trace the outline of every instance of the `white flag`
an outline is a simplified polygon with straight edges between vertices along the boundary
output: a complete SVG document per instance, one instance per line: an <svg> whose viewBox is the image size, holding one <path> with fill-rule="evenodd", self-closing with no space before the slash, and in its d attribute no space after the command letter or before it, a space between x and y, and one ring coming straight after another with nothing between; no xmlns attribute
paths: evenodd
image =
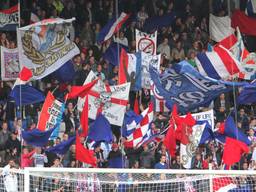
<svg viewBox="0 0 256 192"><path fill-rule="evenodd" d="M222 40L230 35L234 32L234 30L231 26L231 20L229 16L219 17L215 16L211 14L210 13L209 24L209 28L210 38L215 41L218 42Z"/></svg>
<svg viewBox="0 0 256 192"><path fill-rule="evenodd" d="M40 79L55 71L72 58L80 52L78 48L75 43L70 41L68 37L71 23L74 19L70 19L66 20L58 18L53 19L49 19L38 22L28 26L23 27L18 29L18 43L19 55L20 63L32 71L33 75L32 79Z"/></svg>
<svg viewBox="0 0 256 192"><path fill-rule="evenodd" d="M156 54L157 46L157 31L154 32L156 33L151 34L147 34L149 33L142 32L136 29L136 52L142 51L149 54L154 55Z"/></svg>

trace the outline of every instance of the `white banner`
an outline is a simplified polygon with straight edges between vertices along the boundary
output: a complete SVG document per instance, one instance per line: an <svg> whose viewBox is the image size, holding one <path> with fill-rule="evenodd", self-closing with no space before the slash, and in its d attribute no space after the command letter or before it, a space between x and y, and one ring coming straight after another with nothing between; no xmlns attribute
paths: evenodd
<svg viewBox="0 0 256 192"><path fill-rule="evenodd" d="M80 52L78 48L75 43L70 41L68 37L71 23L74 19L65 20L58 18L54 19L50 19L44 20L34 24L18 29L18 41L19 55L20 63L30 69L33 73L33 79L37 80L42 78L53 72L59 68L64 64L71 59Z"/></svg>
<svg viewBox="0 0 256 192"><path fill-rule="evenodd" d="M122 126L125 112L128 101L130 87L130 83L126 83L121 85L115 86L105 86L105 85L100 79L95 86L91 89L88 95L89 101L89 118L94 119L96 119L97 114L100 112L107 118L110 123L118 126ZM87 77L84 84L86 84L97 78L95 74L91 71ZM84 99L79 98L78 103L77 109L81 111L83 107Z"/></svg>
<svg viewBox="0 0 256 192"><path fill-rule="evenodd" d="M208 122L212 128L212 130L216 129L213 127L215 126L214 123L214 115L213 110L210 110L208 111L197 113L192 114L192 115L196 121L203 120L209 121Z"/></svg>
<svg viewBox="0 0 256 192"><path fill-rule="evenodd" d="M9 49L1 46L1 79L4 81L14 80L18 77L20 69L19 64L18 51L17 47L16 49Z"/></svg>
<svg viewBox="0 0 256 192"><path fill-rule="evenodd" d="M150 34L143 32L140 31L136 29L136 52L137 52L141 51L149 54L154 55L156 54L157 46L157 31L154 32L156 33Z"/></svg>
<svg viewBox="0 0 256 192"><path fill-rule="evenodd" d="M160 53L159 55L152 55L142 52L141 53L141 80L142 88L150 89L151 85L152 84L150 75L149 70L149 66L151 66L159 71L160 69L160 65L161 57Z"/></svg>

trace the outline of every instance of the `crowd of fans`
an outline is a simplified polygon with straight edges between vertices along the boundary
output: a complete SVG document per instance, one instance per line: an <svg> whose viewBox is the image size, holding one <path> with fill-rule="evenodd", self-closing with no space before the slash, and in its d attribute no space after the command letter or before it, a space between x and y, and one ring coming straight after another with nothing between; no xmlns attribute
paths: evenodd
<svg viewBox="0 0 256 192"><path fill-rule="evenodd" d="M171 26L158 29L158 47L157 52L162 54L161 65L162 71L180 61L186 59L194 68L196 54L205 50L209 42L214 43L209 39L208 26L209 7L217 15L221 16L227 14L226 5L223 1L216 1L209 6L208 1L200 0L119 0L117 6L115 0L49 0L45 1L35 0L23 0L21 4L21 26L29 24L31 12L35 13L40 19L61 17L66 19L76 17L70 37L77 45L82 52L73 58L74 67L76 74L73 82L61 83L49 76L32 84L43 91L46 95L49 90L54 91L54 95L59 98L70 89L70 85L82 85L91 69L98 74L106 84L116 85L118 81L118 66L113 66L103 59L102 55L113 41L129 47L129 52L135 52L135 29L141 29L148 18L167 13L175 12L177 17ZM18 165L22 168L30 166L41 167L76 167L87 166L75 160L75 145L71 146L70 150L63 156L47 152L42 148L35 148L27 145L21 139L21 129L30 130L36 127L42 103L18 108L15 104L7 99L14 82L0 81L0 166L4 165L11 159L15 159ZM102 142L94 147L98 167L113 167L115 163L113 162L116 157L122 157L124 161L123 167L137 168L182 169L181 158L179 154L179 147L177 147L176 158L171 158L162 142L151 142L137 149L125 149L122 144L121 127L112 126L115 139L111 145ZM240 162L233 167L233 169L255 169L256 154L253 153L256 140L255 134L256 126L255 106L238 106L234 104L238 89L233 92L222 94L207 108L200 108L194 112L213 108L215 115L215 125L216 129L224 121L232 109L236 109L237 115L237 127L247 134L252 143L250 154L243 155ZM211 162L213 169L222 169L222 162L223 144L212 140L206 144L199 146L192 160L192 169L208 169ZM62 125L64 129L60 137L49 143L47 147L56 145L74 135L76 130L80 128L79 117L75 100L67 100ZM96 39L101 29L109 19L118 15L116 10L132 13L131 18L113 38L101 44L96 43ZM170 113L155 113L151 129L156 132L162 131L167 127ZM143 89L137 93L131 91L128 107L133 108L135 94L139 95L140 99L141 110L145 109L150 100L150 90ZM0 31L0 45L9 48L15 48L17 44L15 32L6 32ZM2 2L8 7L10 2L6 0Z"/></svg>

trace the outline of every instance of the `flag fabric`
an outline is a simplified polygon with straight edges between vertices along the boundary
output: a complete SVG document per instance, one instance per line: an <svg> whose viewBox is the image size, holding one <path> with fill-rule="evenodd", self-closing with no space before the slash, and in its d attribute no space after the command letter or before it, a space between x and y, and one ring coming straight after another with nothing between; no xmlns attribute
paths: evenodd
<svg viewBox="0 0 256 192"><path fill-rule="evenodd" d="M29 85L23 84L19 84L21 85L15 85L11 91L9 96L13 99L14 99L16 107L17 106L23 106L38 103L42 102L45 100L45 96L44 96L43 92L40 91L33 87Z"/></svg>
<svg viewBox="0 0 256 192"><path fill-rule="evenodd" d="M16 5L8 9L2 10L0 10L0 30L7 31L15 31L19 23L19 4Z"/></svg>
<svg viewBox="0 0 256 192"><path fill-rule="evenodd" d="M225 38L226 37L230 35L234 32L234 29L232 29L231 24L231 20L229 16L219 17L215 16L212 14L210 14L209 21L209 30L210 38L215 41L218 42Z"/></svg>
<svg viewBox="0 0 256 192"><path fill-rule="evenodd" d="M245 83L240 83L238 84L234 83L230 83L222 81L218 81L205 77L196 71L190 64L186 63L186 67L183 68L184 61L181 63L177 64L173 67L166 70L164 74L160 74L154 69L150 67L150 74L154 84L157 91L166 101L166 105L170 110L175 103L181 112L186 112L207 104L222 93L232 90L232 86L241 86Z"/></svg>
<svg viewBox="0 0 256 192"><path fill-rule="evenodd" d="M97 167L97 160L95 156L94 157L94 153L93 150L89 150L82 145L80 141L80 137L77 133L76 140L76 160L80 160L79 161L84 163L89 164L93 167Z"/></svg>
<svg viewBox="0 0 256 192"><path fill-rule="evenodd" d="M61 102L56 99L55 98L51 92L49 91L47 95L41 111L39 117L38 124L37 126L39 130L44 131L50 129L55 126L57 131L59 129L60 123L64 109L65 105Z"/></svg>
<svg viewBox="0 0 256 192"><path fill-rule="evenodd" d="M105 117L101 114L99 114L95 120L91 125L88 134L88 138L96 142L102 141L109 142L109 143L113 141L113 136L110 123L109 122L106 117Z"/></svg>
<svg viewBox="0 0 256 192"><path fill-rule="evenodd" d="M148 18L145 22L143 28L144 31L149 32L160 29L164 27L168 27L172 25L175 20L176 16L176 14L174 13L168 13L166 14L165 14L161 16L156 16Z"/></svg>
<svg viewBox="0 0 256 192"><path fill-rule="evenodd" d="M123 49L121 51L120 59L119 72L119 76L118 81L119 79L119 85L124 83L129 82L131 83L130 89L136 91L140 90L141 88L141 61L142 63L141 57L141 53L130 54L128 53Z"/></svg>
<svg viewBox="0 0 256 192"><path fill-rule="evenodd" d="M135 30L136 36L136 52L140 52L141 51L152 55L156 55L157 47L157 31L151 34L140 31L137 29Z"/></svg>
<svg viewBox="0 0 256 192"><path fill-rule="evenodd" d="M19 66L18 50L17 48L13 49L9 49L2 46L1 47L1 79L4 81L14 80L18 77L20 69Z"/></svg>
<svg viewBox="0 0 256 192"><path fill-rule="evenodd" d="M245 15L245 13L239 10L235 10L232 15L232 22L231 24L233 28L234 28L238 27L243 34L248 35L256 36L256 29L253 27L251 27L256 25L256 18L252 18Z"/></svg>
<svg viewBox="0 0 256 192"><path fill-rule="evenodd" d="M235 139L228 137L226 137L226 142L224 147L223 156L222 158L224 163L227 165L231 166L232 165L235 163L239 162L242 154L245 153L249 153L249 148L245 143Z"/></svg>
<svg viewBox="0 0 256 192"><path fill-rule="evenodd" d="M157 55L153 55L142 52L141 53L141 84L142 88L149 89L151 88L152 82L149 70L150 66L158 71L160 71L160 68L161 54Z"/></svg>
<svg viewBox="0 0 256 192"><path fill-rule="evenodd" d="M172 117L170 117L169 123L169 127L166 135L163 141L163 143L166 147L166 148L173 159L176 155L176 143L175 126L174 121Z"/></svg>
<svg viewBox="0 0 256 192"><path fill-rule="evenodd" d="M78 48L75 43L70 41L68 37L69 33L69 28L74 18L66 20L58 18L51 19L47 19L24 27L18 29L17 34L19 55L20 63L25 66L33 72L33 79L37 80L42 78L57 70L76 55L80 53Z"/></svg>
<svg viewBox="0 0 256 192"><path fill-rule="evenodd" d="M67 61L63 66L62 66L57 70L56 71L52 73L52 77L56 79L60 82L63 83L70 82L74 79L75 75L74 65L72 60Z"/></svg>
<svg viewBox="0 0 256 192"><path fill-rule="evenodd" d="M237 188L237 186L233 180L232 177L228 177L224 176L223 177L219 177L213 178L213 192L228 192L226 191L230 192L233 189Z"/></svg>
<svg viewBox="0 0 256 192"><path fill-rule="evenodd" d="M200 73L215 79L226 79L238 73L243 71L243 69L241 66L239 61L234 57L230 51L225 48L220 46L216 46L212 52L199 53L195 59L197 67Z"/></svg>
<svg viewBox="0 0 256 192"><path fill-rule="evenodd" d="M62 155L63 155L69 150L70 146L74 143L76 136L74 136L70 137L67 141L64 141L54 146L47 149L46 150L46 151L57 154Z"/></svg>
<svg viewBox="0 0 256 192"><path fill-rule="evenodd" d="M134 107L133 108L135 113L138 115L140 114L140 108L139 99L137 95L137 93L135 99L134 103Z"/></svg>
<svg viewBox="0 0 256 192"><path fill-rule="evenodd" d="M82 86L73 86L72 85L71 90L70 92L66 94L65 98L67 99L71 99L79 97L85 97L88 93L93 87L94 86L95 86L98 81L98 80L96 77L94 80Z"/></svg>
<svg viewBox="0 0 256 192"><path fill-rule="evenodd" d="M104 84L103 80L98 80L98 81L92 88L88 93L88 102L90 107L89 110L89 118L95 120L98 114L101 113L107 118L110 123L111 124L119 126L122 126L124 115L125 113L129 95L130 87L130 83L126 83L121 85L113 86L109 86ZM97 78L97 77L93 71L91 71L88 75L85 81L85 84ZM84 102L84 99L79 98L78 103L78 110L81 110Z"/></svg>
<svg viewBox="0 0 256 192"><path fill-rule="evenodd" d="M124 118L124 122L122 128L122 135L123 137L127 137L127 136L131 135L143 118L143 116L139 114L139 115L134 112L135 111L130 110L126 112Z"/></svg>
<svg viewBox="0 0 256 192"><path fill-rule="evenodd" d="M31 12L30 19L30 24L36 23L40 21L39 17L35 14L36 13Z"/></svg>
<svg viewBox="0 0 256 192"><path fill-rule="evenodd" d="M102 43L107 40L111 38L116 32L118 32L124 23L129 17L130 15L123 12L122 12L118 18L114 18L109 21L101 30L98 35L97 40L98 43Z"/></svg>
<svg viewBox="0 0 256 192"><path fill-rule="evenodd" d="M256 1L254 0L248 0L246 5L245 14L250 17L255 17L256 13Z"/></svg>
<svg viewBox="0 0 256 192"><path fill-rule="evenodd" d="M121 49L123 49L127 51L128 51L128 47L125 46L121 44L115 43L117 42L112 42L103 54L102 56L104 60L108 61L111 65L116 66L118 66L120 62L120 58L119 58L121 54Z"/></svg>
<svg viewBox="0 0 256 192"><path fill-rule="evenodd" d="M256 81L248 85L244 86L243 85L243 89L239 95L237 99L237 103L240 104L251 104L256 102Z"/></svg>
<svg viewBox="0 0 256 192"><path fill-rule="evenodd" d="M250 144L251 146L251 142L245 134L239 129L237 127L232 116L228 116L224 123L220 128L218 132L227 137L228 137L239 140L240 141L244 143L249 146Z"/></svg>
<svg viewBox="0 0 256 192"><path fill-rule="evenodd" d="M55 129L55 127L45 131L40 131L39 129L35 129L26 131L22 131L22 137L27 144L38 147L42 147L46 145L47 144L50 137L52 133Z"/></svg>
<svg viewBox="0 0 256 192"><path fill-rule="evenodd" d="M151 97L151 98L154 103L154 108L155 106L154 111L156 112L160 112L162 113L171 111L169 109L169 108L166 107L166 102L164 98L165 97L160 96L157 89L156 90L156 86L152 83L151 90L150 89Z"/></svg>
<svg viewBox="0 0 256 192"><path fill-rule="evenodd" d="M83 110L80 117L80 123L82 128L82 132L81 136L87 137L86 136L88 135L89 125L88 113L89 109L88 103L88 99L86 99L83 107Z"/></svg>
<svg viewBox="0 0 256 192"><path fill-rule="evenodd" d="M25 85L28 81L29 83L29 81L32 77L33 76L32 71L25 67L22 67L21 71L19 73L18 77L15 82L13 87L15 87L17 85Z"/></svg>
<svg viewBox="0 0 256 192"><path fill-rule="evenodd" d="M153 104L151 101L147 109L142 112L141 115L143 117L141 120L136 126L134 130L131 134L126 137L127 138L124 144L125 147L128 148L137 148L139 147L152 136L151 130L151 126L150 125L153 120ZM133 122L132 122L133 124L135 123ZM131 126L130 124L129 126ZM130 130L130 127L129 128Z"/></svg>

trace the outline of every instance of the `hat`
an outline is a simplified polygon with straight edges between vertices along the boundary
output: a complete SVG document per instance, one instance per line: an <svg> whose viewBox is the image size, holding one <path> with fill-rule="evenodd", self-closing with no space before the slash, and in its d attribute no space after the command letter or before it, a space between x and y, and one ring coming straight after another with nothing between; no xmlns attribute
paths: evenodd
<svg viewBox="0 0 256 192"><path fill-rule="evenodd" d="M117 148L119 147L117 143L113 143L112 145L112 149Z"/></svg>

